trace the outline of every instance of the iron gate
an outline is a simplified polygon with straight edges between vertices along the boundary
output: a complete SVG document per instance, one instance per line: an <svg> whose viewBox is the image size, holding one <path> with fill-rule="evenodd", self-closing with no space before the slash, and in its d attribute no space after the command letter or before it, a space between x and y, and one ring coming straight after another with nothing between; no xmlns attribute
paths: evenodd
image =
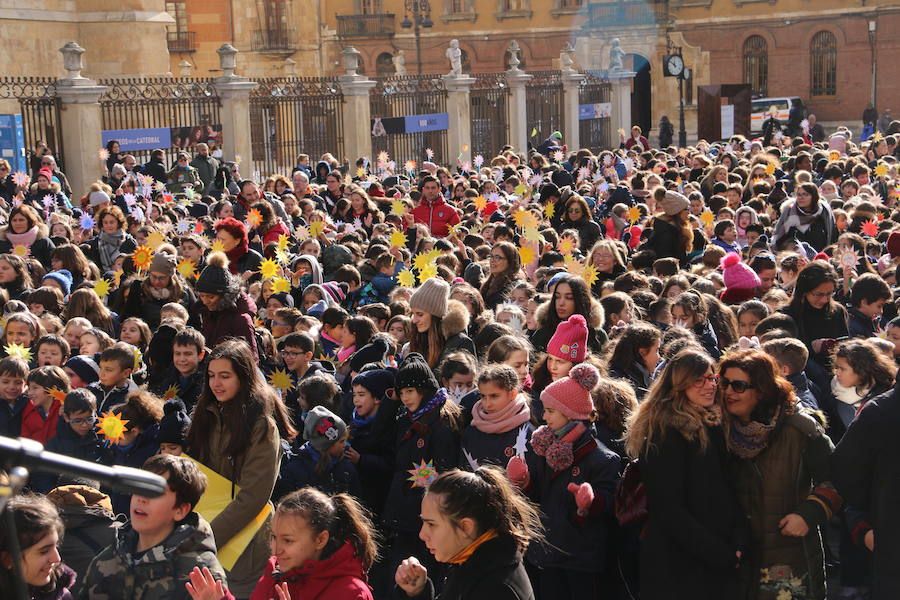
<svg viewBox="0 0 900 600"><path fill-rule="evenodd" d="M562 110L563 104L563 88L559 71L538 71L528 73L534 77L528 83L526 89L526 127L531 143L536 146L553 132L562 130L563 118Z"/></svg>
<svg viewBox="0 0 900 600"><path fill-rule="evenodd" d="M251 92L250 101L251 139L254 170L264 178L275 173L290 176L299 153L309 154L314 165L322 154L330 153L339 158L344 157L342 110L343 97L336 78L302 77L286 78L267 78L257 79L258 87Z"/></svg>
<svg viewBox="0 0 900 600"><path fill-rule="evenodd" d="M201 142L212 142L221 148L222 142L222 131L218 93L211 79L205 78L120 78L99 80L99 84L109 88L100 98L102 130L170 128L169 145L162 144L167 164L173 167L178 151L189 150L195 144ZM139 163L148 162L152 150L126 151L133 155Z"/></svg>
<svg viewBox="0 0 900 600"><path fill-rule="evenodd" d="M508 104L508 89L504 73L480 73L473 75L475 82L470 91L470 131L472 146L472 156L480 154L488 159L499 153L501 147L509 143Z"/></svg>
<svg viewBox="0 0 900 600"><path fill-rule="evenodd" d="M56 78L4 77L0 79L0 100L8 99L18 101L22 117L26 157L30 159L37 141L42 140L46 143L61 170L65 167L63 152L62 133L60 114L60 100L56 94Z"/></svg>
<svg viewBox="0 0 900 600"><path fill-rule="evenodd" d="M443 79L438 75L406 75L375 78L376 84L372 89L370 95L370 110L372 119L441 113L447 113L447 94ZM376 155L382 151L388 152L390 159L396 162L399 167L409 160L414 160L420 165L426 158L426 150L430 148L433 152L433 161L439 164L445 164L450 161L447 145L447 130L411 133L372 135L372 149Z"/></svg>
<svg viewBox="0 0 900 600"><path fill-rule="evenodd" d="M610 116L583 119L579 117L580 146L596 153L600 150L608 147L610 140ZM592 73L586 73L579 87L579 105L596 105L610 102L611 94L611 88L609 82Z"/></svg>

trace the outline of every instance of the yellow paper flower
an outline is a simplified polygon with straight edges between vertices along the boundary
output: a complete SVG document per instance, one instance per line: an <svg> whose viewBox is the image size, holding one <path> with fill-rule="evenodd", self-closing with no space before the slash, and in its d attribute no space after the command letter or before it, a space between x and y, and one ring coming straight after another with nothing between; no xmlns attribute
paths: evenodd
<svg viewBox="0 0 900 600"><path fill-rule="evenodd" d="M282 250L276 250L275 255L275 261L281 265L285 265L289 262L290 258L286 252Z"/></svg>
<svg viewBox="0 0 900 600"><path fill-rule="evenodd" d="M110 444L117 444L124 439L125 425L130 421L121 419L118 413L107 412L102 415L97 426L97 433L105 438Z"/></svg>
<svg viewBox="0 0 900 600"><path fill-rule="evenodd" d="M413 263L414 267L418 270L420 270L430 263L434 262L434 261L440 254L440 250L432 250L427 252L421 253L415 257L414 256Z"/></svg>
<svg viewBox="0 0 900 600"><path fill-rule="evenodd" d="M179 273L183 278L188 279L194 277L196 269L195 263L189 259L183 257L177 264L176 268Z"/></svg>
<svg viewBox="0 0 900 600"><path fill-rule="evenodd" d="M832 150L829 154L829 159L832 161L836 161L840 159L841 158L841 154L840 152L836 150Z"/></svg>
<svg viewBox="0 0 900 600"><path fill-rule="evenodd" d="M428 279L432 278L437 276L437 266L433 263L429 263L419 270L419 283L421 284Z"/></svg>
<svg viewBox="0 0 900 600"><path fill-rule="evenodd" d="M171 400L178 397L180 394L180 390L178 384L171 384L167 389L164 394L162 398L165 401Z"/></svg>
<svg viewBox="0 0 900 600"><path fill-rule="evenodd" d="M542 237L539 231L535 228L529 228L524 230L523 236L526 240L537 243L541 241Z"/></svg>
<svg viewBox="0 0 900 600"><path fill-rule="evenodd" d="M582 274L584 267L578 260L573 257L574 256L569 255L564 258L564 268L571 274L579 276Z"/></svg>
<svg viewBox="0 0 900 600"><path fill-rule="evenodd" d="M555 204L551 202L544 206L544 214L546 218L551 219L555 214Z"/></svg>
<svg viewBox="0 0 900 600"><path fill-rule="evenodd" d="M774 164L770 163L768 163L765 170L767 175L774 175L776 168Z"/></svg>
<svg viewBox="0 0 900 600"><path fill-rule="evenodd" d="M260 267L259 271L263 279L269 279L273 278L277 274L279 266L275 260L271 259L265 259L260 263Z"/></svg>
<svg viewBox="0 0 900 600"><path fill-rule="evenodd" d="M366 171L365 167L362 167L362 166L357 169L356 174L358 178L365 178L367 174Z"/></svg>
<svg viewBox="0 0 900 600"><path fill-rule="evenodd" d="M391 203L391 212L401 217L405 215L407 211L407 207L406 206L401 199L394 199Z"/></svg>
<svg viewBox="0 0 900 600"><path fill-rule="evenodd" d="M283 277L275 277L273 280L273 284L272 288L274 293L289 293L291 289L291 285L289 280Z"/></svg>
<svg viewBox="0 0 900 600"><path fill-rule="evenodd" d="M142 353L140 349L134 346L133 354L134 358L133 365L133 371L139 371L142 364Z"/></svg>
<svg viewBox="0 0 900 600"><path fill-rule="evenodd" d="M148 268L151 264L154 252L150 247L141 245L136 249L133 255L134 266L141 270ZM215 251L215 244L214 249Z"/></svg>
<svg viewBox="0 0 900 600"><path fill-rule="evenodd" d="M413 272L409 269L404 269L399 272L397 276L397 280L399 285L405 287L415 287L415 276Z"/></svg>
<svg viewBox="0 0 900 600"><path fill-rule="evenodd" d="M94 292L102 299L108 294L111 288L111 283L105 279L101 279L95 283L93 287Z"/></svg>
<svg viewBox="0 0 900 600"><path fill-rule="evenodd" d="M269 375L268 382L274 387L284 392L294 389L294 385L290 377L286 371L282 369L277 369Z"/></svg>
<svg viewBox="0 0 900 600"><path fill-rule="evenodd" d="M29 256L31 252L29 247L21 244L15 244L12 249L12 254L23 258Z"/></svg>
<svg viewBox="0 0 900 600"><path fill-rule="evenodd" d="M247 221L250 226L254 228L258 227L262 221L262 216L259 210L253 207L247 214Z"/></svg>
<svg viewBox="0 0 900 600"><path fill-rule="evenodd" d="M874 170L874 174L879 177L883 177L887 175L889 171L888 166L883 163L879 163Z"/></svg>
<svg viewBox="0 0 900 600"><path fill-rule="evenodd" d="M286 234L282 234L278 236L277 245L277 249L283 252L287 250L289 245L289 238Z"/></svg>
<svg viewBox="0 0 900 600"><path fill-rule="evenodd" d="M715 217L711 210L705 210L701 213L700 218L701 222L703 223L705 227L710 227L714 223Z"/></svg>
<svg viewBox="0 0 900 600"><path fill-rule="evenodd" d="M473 201L476 208L479 212L483 211L487 203L487 199L483 195L479 195Z"/></svg>
<svg viewBox="0 0 900 600"><path fill-rule="evenodd" d="M530 189L525 183L521 183L514 189L514 193L518 196L524 196L529 193Z"/></svg>
<svg viewBox="0 0 900 600"><path fill-rule="evenodd" d="M590 288L597 281L599 273L596 267L589 264L584 267L582 271L581 276L587 284Z"/></svg>
<svg viewBox="0 0 900 600"><path fill-rule="evenodd" d="M211 246L211 251L214 252L225 252L225 250L224 245L222 241L218 239L214 240Z"/></svg>
<svg viewBox="0 0 900 600"><path fill-rule="evenodd" d="M396 230L391 233L390 238L390 246L393 248L401 248L406 246L408 240L406 234L398 230Z"/></svg>
<svg viewBox="0 0 900 600"><path fill-rule="evenodd" d="M55 400L59 401L62 404L64 404L67 393L55 386L51 388L45 388L45 392Z"/></svg>
<svg viewBox="0 0 900 600"><path fill-rule="evenodd" d="M145 240L145 245L149 248L154 251L161 245L165 242L165 238L161 232L154 230L148 234Z"/></svg>
<svg viewBox="0 0 900 600"><path fill-rule="evenodd" d="M639 220L641 216L641 210L636 206L631 206L628 211L628 216L629 220L632 225L636 224Z"/></svg>
<svg viewBox="0 0 900 600"><path fill-rule="evenodd" d="M518 248L519 255L523 265L527 265L531 263L535 258L536 254L535 250L527 246L522 246Z"/></svg>
<svg viewBox="0 0 900 600"><path fill-rule="evenodd" d="M563 256L567 256L572 254L575 248L574 242L571 237L566 237L561 240L559 244L559 251Z"/></svg>
<svg viewBox="0 0 900 600"><path fill-rule="evenodd" d="M323 221L315 221L309 224L309 233L310 237L316 238L324 232L324 227L325 225Z"/></svg>
<svg viewBox="0 0 900 600"><path fill-rule="evenodd" d="M13 343L3 347L8 357L19 357L26 362L30 362L32 358L32 354L29 348L23 345Z"/></svg>

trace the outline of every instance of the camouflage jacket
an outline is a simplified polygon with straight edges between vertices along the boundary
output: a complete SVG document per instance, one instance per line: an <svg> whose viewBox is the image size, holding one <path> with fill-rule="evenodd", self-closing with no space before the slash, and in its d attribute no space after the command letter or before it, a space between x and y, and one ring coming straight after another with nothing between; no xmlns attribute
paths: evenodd
<svg viewBox="0 0 900 600"><path fill-rule="evenodd" d="M192 512L177 526L165 541L141 554L136 551L139 536L128 523L118 529L114 544L107 547L91 562L81 588L80 600L190 600L185 586L193 567L208 567L215 578L224 582L227 577L216 556L216 548L211 526L196 513Z"/></svg>

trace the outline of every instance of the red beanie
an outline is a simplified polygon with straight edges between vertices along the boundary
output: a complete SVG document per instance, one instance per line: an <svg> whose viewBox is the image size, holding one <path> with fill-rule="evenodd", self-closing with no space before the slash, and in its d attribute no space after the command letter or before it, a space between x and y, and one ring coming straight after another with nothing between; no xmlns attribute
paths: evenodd
<svg viewBox="0 0 900 600"><path fill-rule="evenodd" d="M562 360L579 363L585 360L588 332L586 320L582 315L576 314L560 324L548 343L546 352Z"/></svg>
<svg viewBox="0 0 900 600"><path fill-rule="evenodd" d="M900 256L900 232L896 231L890 232L887 242L887 249L892 259L893 258Z"/></svg>
<svg viewBox="0 0 900 600"><path fill-rule="evenodd" d="M570 370L569 375L549 384L539 396L545 408L552 408L560 412L571 420L588 420L594 408L591 393L599 381L599 372L594 366L588 363L582 363L575 366Z"/></svg>
<svg viewBox="0 0 900 600"><path fill-rule="evenodd" d="M48 181L52 182L53 178L53 172L51 168L47 167L42 167L38 172L38 176L42 176L46 177Z"/></svg>
<svg viewBox="0 0 900 600"><path fill-rule="evenodd" d="M243 222L239 221L232 217L228 217L219 221L215 225L215 231L217 232L223 229L235 238L235 239L242 240L246 243L248 242L248 232Z"/></svg>

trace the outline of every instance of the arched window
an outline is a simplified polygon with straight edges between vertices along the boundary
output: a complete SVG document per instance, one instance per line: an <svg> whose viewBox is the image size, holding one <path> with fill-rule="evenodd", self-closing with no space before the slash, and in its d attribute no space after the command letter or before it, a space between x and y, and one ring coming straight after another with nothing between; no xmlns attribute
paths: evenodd
<svg viewBox="0 0 900 600"><path fill-rule="evenodd" d="M393 56L389 53L385 52L378 55L376 59L376 76L387 76L395 74L395 68L393 64Z"/></svg>
<svg viewBox="0 0 900 600"><path fill-rule="evenodd" d="M811 72L810 77L811 87L810 92L812 96L829 96L836 95L837 49L837 42L835 36L830 31L820 31L812 39L810 50L810 66Z"/></svg>
<svg viewBox="0 0 900 600"><path fill-rule="evenodd" d="M743 61L744 81L750 84L752 92L763 96L767 95L768 63L768 55L767 42L762 36L756 35L752 35L746 39L743 45Z"/></svg>

